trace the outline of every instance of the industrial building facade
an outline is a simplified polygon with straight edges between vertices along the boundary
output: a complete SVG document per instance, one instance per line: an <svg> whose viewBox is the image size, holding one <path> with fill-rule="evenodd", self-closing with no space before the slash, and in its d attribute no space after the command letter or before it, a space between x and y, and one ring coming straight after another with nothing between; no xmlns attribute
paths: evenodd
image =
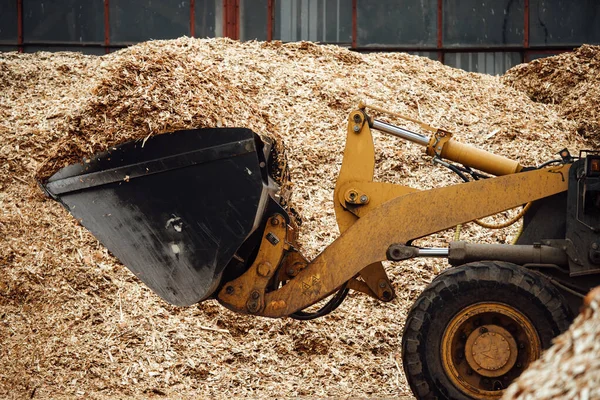
<svg viewBox="0 0 600 400"><path fill-rule="evenodd" d="M446 64L470 71L500 74L518 63L570 50L584 43L600 44L600 1L596 0L80 0L0 0L0 51L78 51L89 54L104 54L143 41L154 39L169 39L182 36L203 37L228 37L241 40L280 40L285 42L307 40L344 46L357 51L404 51L440 60Z"/></svg>

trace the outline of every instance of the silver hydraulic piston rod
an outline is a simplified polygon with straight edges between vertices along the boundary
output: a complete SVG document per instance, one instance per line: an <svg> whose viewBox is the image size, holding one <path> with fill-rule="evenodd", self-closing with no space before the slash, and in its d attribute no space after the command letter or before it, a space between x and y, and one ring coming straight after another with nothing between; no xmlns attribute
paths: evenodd
<svg viewBox="0 0 600 400"><path fill-rule="evenodd" d="M426 146L430 143L430 138L424 135L417 133L374 119L372 125L373 128L385 133L387 133L401 138L421 145Z"/></svg>
<svg viewBox="0 0 600 400"><path fill-rule="evenodd" d="M418 248L417 251L417 256L420 257L436 257L447 258L449 255L449 248Z"/></svg>
<svg viewBox="0 0 600 400"><path fill-rule="evenodd" d="M420 125L420 127L433 133L432 137L418 133L375 119L370 120L370 127L377 130L426 147L425 152L430 156L456 162L465 166L493 175L498 176L507 175L520 172L523 168L517 161L465 144L459 142L454 139L452 133L444 130L435 128L417 120L384 110L378 107L368 106L364 103L360 103L359 106L370 108L399 117Z"/></svg>

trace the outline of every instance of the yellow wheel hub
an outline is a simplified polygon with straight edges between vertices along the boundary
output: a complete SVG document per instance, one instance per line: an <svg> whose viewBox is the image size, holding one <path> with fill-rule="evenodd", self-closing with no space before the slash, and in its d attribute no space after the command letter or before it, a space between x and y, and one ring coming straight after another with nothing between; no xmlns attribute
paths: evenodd
<svg viewBox="0 0 600 400"><path fill-rule="evenodd" d="M483 376L490 377L497 377L503 375L513 367L517 358L518 351L516 342L513 336L505 329L499 326L493 325L486 325L473 331L469 336L466 343L465 350L466 359L471 369Z"/></svg>
<svg viewBox="0 0 600 400"><path fill-rule="evenodd" d="M529 364L540 356L541 344L539 337L531 321L519 311L512 307L502 303L492 302L483 302L469 306L454 316L446 328L442 338L441 349L443 368L453 384L461 391L470 397L484 399L496 399L501 397L503 391Z"/></svg>

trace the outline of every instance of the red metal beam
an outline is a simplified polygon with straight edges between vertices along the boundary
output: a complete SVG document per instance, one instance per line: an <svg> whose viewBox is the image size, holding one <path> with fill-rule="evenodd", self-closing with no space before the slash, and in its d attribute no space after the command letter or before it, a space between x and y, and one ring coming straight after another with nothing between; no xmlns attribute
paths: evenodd
<svg viewBox="0 0 600 400"><path fill-rule="evenodd" d="M524 0L524 47L527 48L529 47L529 25L530 13L529 0Z"/></svg>
<svg viewBox="0 0 600 400"><path fill-rule="evenodd" d="M234 25L233 18L233 10L234 0L229 0L227 3L227 36L231 38L233 38L233 23Z"/></svg>
<svg viewBox="0 0 600 400"><path fill-rule="evenodd" d="M438 60L442 63L444 63L444 53L441 49L443 48L443 0L438 0L437 5L437 38Z"/></svg>
<svg viewBox="0 0 600 400"><path fill-rule="evenodd" d="M195 0L190 0L190 23L189 21L190 27L190 37L195 37Z"/></svg>
<svg viewBox="0 0 600 400"><path fill-rule="evenodd" d="M223 19L224 29L223 36L228 37L235 40L239 39L239 0L223 0Z"/></svg>
<svg viewBox="0 0 600 400"><path fill-rule="evenodd" d="M21 54L23 51L23 7L22 0L17 0L17 38L18 50Z"/></svg>
<svg viewBox="0 0 600 400"><path fill-rule="evenodd" d="M110 50L109 51L110 39L110 31L109 4L109 0L104 0L104 39L105 53L108 54Z"/></svg>
<svg viewBox="0 0 600 400"><path fill-rule="evenodd" d="M229 0L223 0L222 3L222 13L223 17L222 26L223 24L222 33L223 37L228 37L228 24L227 26L228 21L227 16L228 18L228 12L227 14Z"/></svg>
<svg viewBox="0 0 600 400"><path fill-rule="evenodd" d="M359 0L352 0L352 42L351 47L356 49L357 45L357 19L358 21L357 14L357 1Z"/></svg>
<svg viewBox="0 0 600 400"><path fill-rule="evenodd" d="M240 36L240 0L235 0L234 11L234 35L235 35L234 39L238 40Z"/></svg>
<svg viewBox="0 0 600 400"><path fill-rule="evenodd" d="M529 48L529 25L530 13L529 0L524 0L524 47L525 49ZM525 52L524 57L524 62L528 62L529 60L528 54L529 53Z"/></svg>
<svg viewBox="0 0 600 400"><path fill-rule="evenodd" d="M268 0L267 7L267 40L268 42L272 41L273 36L274 8L274 0Z"/></svg>

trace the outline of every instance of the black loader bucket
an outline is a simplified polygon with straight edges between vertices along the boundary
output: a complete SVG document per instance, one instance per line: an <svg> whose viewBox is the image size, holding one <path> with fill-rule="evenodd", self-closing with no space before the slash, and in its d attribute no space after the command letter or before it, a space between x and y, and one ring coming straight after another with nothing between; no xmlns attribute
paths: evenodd
<svg viewBox="0 0 600 400"><path fill-rule="evenodd" d="M145 141L128 142L83 162L63 168L55 174L43 185L46 192L65 206L69 212L142 281L169 303L182 306L193 304L207 298L216 291L226 270L233 267L238 275L252 262L248 258L259 244L259 240L250 240L264 227L265 211L275 208L288 218L275 199L279 187L269 178L271 143L265 143L250 130L239 128L185 130L151 137ZM243 249L243 257L236 253Z"/></svg>

